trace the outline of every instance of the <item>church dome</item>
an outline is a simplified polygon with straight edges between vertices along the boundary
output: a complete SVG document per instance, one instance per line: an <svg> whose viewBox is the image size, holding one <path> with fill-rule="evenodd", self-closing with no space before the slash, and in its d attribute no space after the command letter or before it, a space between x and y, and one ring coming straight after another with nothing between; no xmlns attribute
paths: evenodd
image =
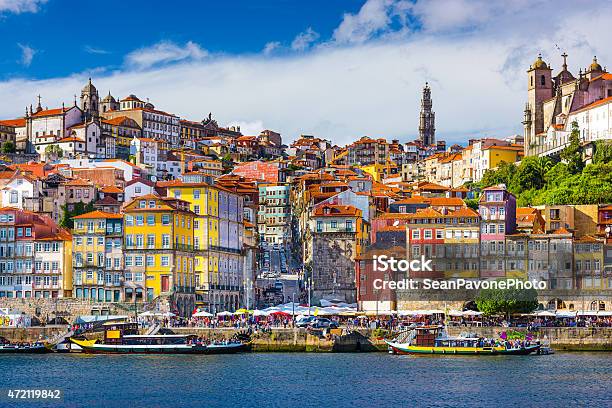
<svg viewBox="0 0 612 408"><path fill-rule="evenodd" d="M542 57L540 53L537 59L532 65L533 69L548 69L548 67L544 60L543 61Z"/></svg>
<svg viewBox="0 0 612 408"><path fill-rule="evenodd" d="M102 101L104 103L110 103L108 102L114 103L116 102L115 98L111 95L110 90L108 94Z"/></svg>
<svg viewBox="0 0 612 408"><path fill-rule="evenodd" d="M589 67L589 71L603 71L603 70L600 64L598 63L597 58L598 57L594 56L593 60L590 66Z"/></svg>
<svg viewBox="0 0 612 408"><path fill-rule="evenodd" d="M92 83L92 82L90 77L88 82L82 90L82 93L86 93L93 94L97 92L97 90L93 84Z"/></svg>

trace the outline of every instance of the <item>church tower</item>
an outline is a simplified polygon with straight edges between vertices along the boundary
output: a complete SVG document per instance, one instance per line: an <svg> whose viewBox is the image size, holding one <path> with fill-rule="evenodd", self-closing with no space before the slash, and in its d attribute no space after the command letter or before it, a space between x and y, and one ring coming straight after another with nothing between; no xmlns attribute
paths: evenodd
<svg viewBox="0 0 612 408"><path fill-rule="evenodd" d="M553 92L552 70L543 60L540 53L537 59L530 67L528 71L528 101L525 109L523 125L524 125L524 132L525 154L530 155L531 146L537 144L536 136L544 131L544 120L543 101L552 98Z"/></svg>
<svg viewBox="0 0 612 408"><path fill-rule="evenodd" d="M92 82L90 77L88 82L82 90L80 99L81 105L81 110L84 112L85 120L88 120L94 117L97 117L99 112L99 97L98 92Z"/></svg>
<svg viewBox="0 0 612 408"><path fill-rule="evenodd" d="M432 110L431 90L427 82L426 83L422 93L420 117L419 120L419 138L424 146L435 145L435 114Z"/></svg>

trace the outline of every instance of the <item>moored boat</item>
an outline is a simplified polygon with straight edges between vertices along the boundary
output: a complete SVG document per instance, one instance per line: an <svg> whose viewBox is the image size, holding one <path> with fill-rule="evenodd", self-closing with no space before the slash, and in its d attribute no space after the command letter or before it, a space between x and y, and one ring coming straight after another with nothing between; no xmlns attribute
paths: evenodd
<svg viewBox="0 0 612 408"><path fill-rule="evenodd" d="M422 326L405 333L397 338L392 340L385 340L389 347L391 353L396 354L433 354L456 355L527 355L538 351L541 344L526 342L512 342L500 340L485 339L473 336L448 336L443 327L439 326Z"/></svg>
<svg viewBox="0 0 612 408"><path fill-rule="evenodd" d="M70 338L71 343L81 348L83 352L93 354L221 354L235 353L247 350L248 344L236 341L229 341L205 344L194 335L167 334L139 335L138 323L125 323L109 322L104 325L104 341Z"/></svg>
<svg viewBox="0 0 612 408"><path fill-rule="evenodd" d="M49 353L53 351L44 344L39 342L31 343L16 343L10 342L4 338L0 338L0 354L40 354Z"/></svg>

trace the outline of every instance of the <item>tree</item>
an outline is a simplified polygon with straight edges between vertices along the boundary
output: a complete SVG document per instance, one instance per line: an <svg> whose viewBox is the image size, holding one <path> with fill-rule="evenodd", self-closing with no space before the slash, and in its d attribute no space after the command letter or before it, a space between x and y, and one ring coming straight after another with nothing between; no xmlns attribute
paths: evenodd
<svg viewBox="0 0 612 408"><path fill-rule="evenodd" d="M10 141L6 141L2 146L2 153L8 154L9 153L15 153L15 147L14 143Z"/></svg>
<svg viewBox="0 0 612 408"><path fill-rule="evenodd" d="M468 207L476 211L478 211L479 207L479 203L477 198L476 200L475 198L473 199L465 199L464 201L467 206Z"/></svg>
<svg viewBox="0 0 612 408"><path fill-rule="evenodd" d="M518 288L502 289L493 288L491 289L481 289L476 299L476 303L479 310L486 316L497 315L502 314L506 316L516 313L530 313L538 307L537 292L535 289L522 289Z"/></svg>
<svg viewBox="0 0 612 408"><path fill-rule="evenodd" d="M595 152L593 158L593 163L595 164L604 163L608 163L612 162L612 142L609 140L599 140L594 142L595 146Z"/></svg>
<svg viewBox="0 0 612 408"><path fill-rule="evenodd" d="M572 124L572 128L571 133L569 137L569 144L561 151L560 155L561 159L567 163L569 171L573 174L577 174L581 172L584 166L582 158L582 148L580 142L580 132L578 122L574 121Z"/></svg>
<svg viewBox="0 0 612 408"><path fill-rule="evenodd" d="M59 145L53 144L48 146L45 149L45 156L48 160L52 161L57 160L63 157L63 151Z"/></svg>
<svg viewBox="0 0 612 408"><path fill-rule="evenodd" d="M67 205L62 206L63 213L60 219L59 226L70 229L74 227L73 217L88 213L89 212L94 211L93 201L87 204L85 204L81 201L73 205L75 206L72 211L68 210Z"/></svg>

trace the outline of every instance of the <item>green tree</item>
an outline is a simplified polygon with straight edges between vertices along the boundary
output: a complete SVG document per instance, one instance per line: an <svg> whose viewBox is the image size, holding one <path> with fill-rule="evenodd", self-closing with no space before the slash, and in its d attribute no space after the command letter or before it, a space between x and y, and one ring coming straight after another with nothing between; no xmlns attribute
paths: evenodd
<svg viewBox="0 0 612 408"><path fill-rule="evenodd" d="M48 146L45 149L45 156L48 160L52 161L57 160L63 157L63 151L59 145L53 144Z"/></svg>
<svg viewBox="0 0 612 408"><path fill-rule="evenodd" d="M479 310L486 316L497 315L502 314L506 316L516 313L529 313L536 309L538 305L537 296L537 291L534 289L527 289L512 288L508 289L481 289L476 299L476 304Z"/></svg>
<svg viewBox="0 0 612 408"><path fill-rule="evenodd" d="M569 137L569 144L561 151L560 155L561 159L567 163L569 171L573 174L577 174L581 172L583 168L582 152L582 148L580 144L580 130L577 121L573 121L572 124L572 128L571 133Z"/></svg>
<svg viewBox="0 0 612 408"><path fill-rule="evenodd" d="M612 162L612 141L608 140L601 140L594 142L595 146L595 152L593 158L593 163L595 164L604 163L608 163Z"/></svg>
<svg viewBox="0 0 612 408"><path fill-rule="evenodd" d="M11 141L6 141L2 146L2 153L8 154L9 153L15 153L15 144Z"/></svg>
<svg viewBox="0 0 612 408"><path fill-rule="evenodd" d="M74 226L73 220L72 218L95 210L92 202L85 204L81 201L73 205L75 206L72 211L68 210L67 205L62 206L63 213L59 223L60 226L65 228L72 229Z"/></svg>
<svg viewBox="0 0 612 408"><path fill-rule="evenodd" d="M479 203L477 198L476 200L475 198L473 199L465 199L464 201L467 206L468 207L476 211L478 211L479 207Z"/></svg>

